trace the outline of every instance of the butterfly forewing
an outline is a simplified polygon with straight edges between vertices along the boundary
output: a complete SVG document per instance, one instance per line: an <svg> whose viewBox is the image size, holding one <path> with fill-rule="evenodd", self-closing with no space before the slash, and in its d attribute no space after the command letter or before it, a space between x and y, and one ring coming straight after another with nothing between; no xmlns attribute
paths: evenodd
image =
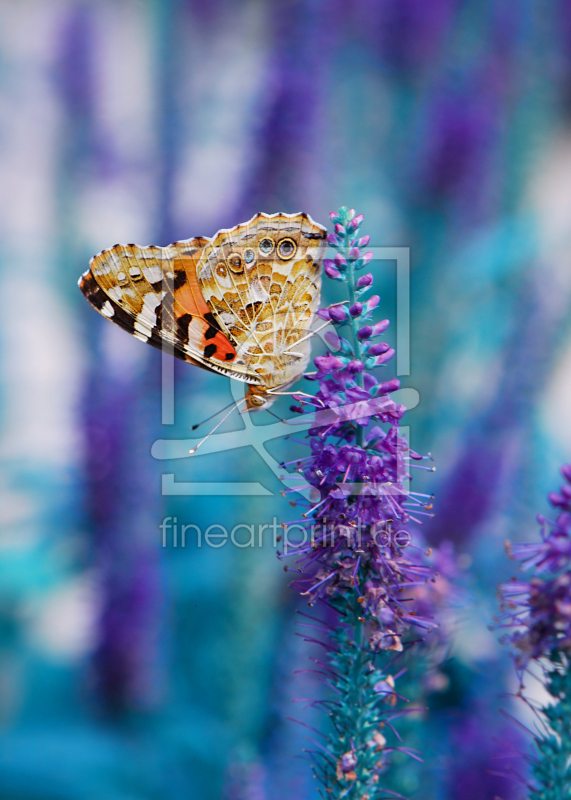
<svg viewBox="0 0 571 800"><path fill-rule="evenodd" d="M249 376L247 367L237 356L234 346L221 331L201 293L196 276L196 264L208 239L196 238L161 248L153 246L117 245L93 258L89 270L80 280L80 288L91 304L103 315L115 322L141 340L158 348L171 347L173 355L181 359L248 382L260 382L255 375Z"/></svg>

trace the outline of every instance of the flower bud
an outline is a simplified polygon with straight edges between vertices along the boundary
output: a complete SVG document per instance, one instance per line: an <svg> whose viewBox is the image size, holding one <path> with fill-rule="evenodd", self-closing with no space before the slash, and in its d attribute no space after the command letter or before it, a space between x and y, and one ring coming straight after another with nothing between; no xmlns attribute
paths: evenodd
<svg viewBox="0 0 571 800"><path fill-rule="evenodd" d="M356 284L358 288L369 286L373 283L373 277L371 273L369 273L359 278Z"/></svg>
<svg viewBox="0 0 571 800"><path fill-rule="evenodd" d="M351 360L347 366L348 373L355 374L362 372L364 368L363 362L356 360Z"/></svg>
<svg viewBox="0 0 571 800"><path fill-rule="evenodd" d="M361 315L363 307L362 303L357 302L351 306L349 310L349 314L350 313L352 317L357 317Z"/></svg>
<svg viewBox="0 0 571 800"><path fill-rule="evenodd" d="M376 336L383 332L387 329L390 323L389 319L386 319L374 324L372 328L372 336Z"/></svg>
<svg viewBox="0 0 571 800"><path fill-rule="evenodd" d="M387 352L391 347L386 343L376 343L372 344L368 350L368 355L376 356L381 355Z"/></svg>
<svg viewBox="0 0 571 800"><path fill-rule="evenodd" d="M332 279L337 280L343 280L341 273L336 268L329 265L326 265L324 270L327 276Z"/></svg>
<svg viewBox="0 0 571 800"><path fill-rule="evenodd" d="M341 306L335 306L329 310L329 315L331 320L335 322L340 322L345 321L347 317L347 313L345 307Z"/></svg>
<svg viewBox="0 0 571 800"><path fill-rule="evenodd" d="M341 235L345 235L345 227L339 223L335 223L335 231L336 233Z"/></svg>
<svg viewBox="0 0 571 800"><path fill-rule="evenodd" d="M370 236L369 235L365 235L358 240L358 245L360 248L365 246L369 244L370 240Z"/></svg>
<svg viewBox="0 0 571 800"><path fill-rule="evenodd" d="M361 328L360 328L357 334L357 336L360 340L364 340L370 338L371 334L372 334L373 330L371 326L365 326Z"/></svg>

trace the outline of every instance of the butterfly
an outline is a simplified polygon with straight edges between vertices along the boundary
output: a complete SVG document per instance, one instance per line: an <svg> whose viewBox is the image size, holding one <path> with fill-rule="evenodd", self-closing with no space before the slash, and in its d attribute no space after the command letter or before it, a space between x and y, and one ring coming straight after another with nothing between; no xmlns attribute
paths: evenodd
<svg viewBox="0 0 571 800"><path fill-rule="evenodd" d="M78 283L82 293L97 311L139 339L192 364L247 383L246 408L251 411L267 408L275 400L275 394L289 388L305 372L310 356L311 326L319 304L321 283L321 266L326 247L326 229L306 214L259 213L246 223L218 231L212 238L200 237L179 241L164 248L155 246L117 245L94 256Z"/></svg>

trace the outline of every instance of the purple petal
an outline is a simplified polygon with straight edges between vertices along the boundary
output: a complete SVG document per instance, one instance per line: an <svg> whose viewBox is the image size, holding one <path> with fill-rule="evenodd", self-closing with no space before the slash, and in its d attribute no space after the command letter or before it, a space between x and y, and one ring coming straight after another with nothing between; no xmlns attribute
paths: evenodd
<svg viewBox="0 0 571 800"><path fill-rule="evenodd" d="M550 492L547 496L549 501L553 506L558 507L562 507L564 508L568 506L569 502L566 498L559 494L555 492Z"/></svg>
<svg viewBox="0 0 571 800"><path fill-rule="evenodd" d="M392 392L398 390L400 387L400 381L396 378L392 379L378 384L377 394L384 394Z"/></svg>
<svg viewBox="0 0 571 800"><path fill-rule="evenodd" d="M324 336L324 338L329 345L335 350L338 350L340 347L340 343L339 336L335 332L331 331L327 331Z"/></svg>
<svg viewBox="0 0 571 800"><path fill-rule="evenodd" d="M372 326L372 335L374 336L378 335L388 328L390 322L387 318L377 323Z"/></svg>
<svg viewBox="0 0 571 800"><path fill-rule="evenodd" d="M365 302L364 308L368 314L371 311L376 308L380 301L380 297L377 295L373 295L370 299Z"/></svg>
<svg viewBox="0 0 571 800"><path fill-rule="evenodd" d="M370 236L368 235L364 235L366 236L361 237L358 242L358 245L360 248L365 246L369 244L370 240Z"/></svg>
<svg viewBox="0 0 571 800"><path fill-rule="evenodd" d="M342 280L342 277L340 271L335 268L328 265L327 265L324 270L327 276L330 278L337 280Z"/></svg>
<svg viewBox="0 0 571 800"><path fill-rule="evenodd" d="M350 307L349 312L352 317L357 317L361 315L363 308L363 307L362 303L356 302L355 304Z"/></svg>
<svg viewBox="0 0 571 800"><path fill-rule="evenodd" d="M330 319L336 322L340 322L344 321L347 317L347 309L343 306L335 306L329 310Z"/></svg>
<svg viewBox="0 0 571 800"><path fill-rule="evenodd" d="M360 340L363 340L369 338L372 334L374 329L370 326L363 326L363 327L359 329L357 335Z"/></svg>
<svg viewBox="0 0 571 800"><path fill-rule="evenodd" d="M371 345L367 352L368 352L368 355L378 356L382 355L388 351L391 347L386 343L376 343Z"/></svg>
<svg viewBox="0 0 571 800"><path fill-rule="evenodd" d="M347 366L347 370L352 374L354 374L362 372L364 368L363 362L356 360L351 360Z"/></svg>
<svg viewBox="0 0 571 800"><path fill-rule="evenodd" d="M383 364L389 361L395 354L395 349L389 348L384 354L380 355L375 358L375 366Z"/></svg>
<svg viewBox="0 0 571 800"><path fill-rule="evenodd" d="M359 278L356 284L358 288L369 286L373 283L373 277L371 273L369 273Z"/></svg>

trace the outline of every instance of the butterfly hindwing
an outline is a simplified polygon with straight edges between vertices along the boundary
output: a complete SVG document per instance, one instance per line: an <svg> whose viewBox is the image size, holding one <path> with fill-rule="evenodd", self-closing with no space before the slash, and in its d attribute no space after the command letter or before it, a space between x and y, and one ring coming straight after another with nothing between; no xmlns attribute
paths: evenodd
<svg viewBox="0 0 571 800"><path fill-rule="evenodd" d="M326 230L305 214L258 214L251 220L228 231L221 231L203 249L197 266L198 284L220 328L235 345L238 359L252 372L260 377L268 388L288 385L302 374L309 360L310 344L306 337L319 303L321 279L320 271L326 245Z"/></svg>

